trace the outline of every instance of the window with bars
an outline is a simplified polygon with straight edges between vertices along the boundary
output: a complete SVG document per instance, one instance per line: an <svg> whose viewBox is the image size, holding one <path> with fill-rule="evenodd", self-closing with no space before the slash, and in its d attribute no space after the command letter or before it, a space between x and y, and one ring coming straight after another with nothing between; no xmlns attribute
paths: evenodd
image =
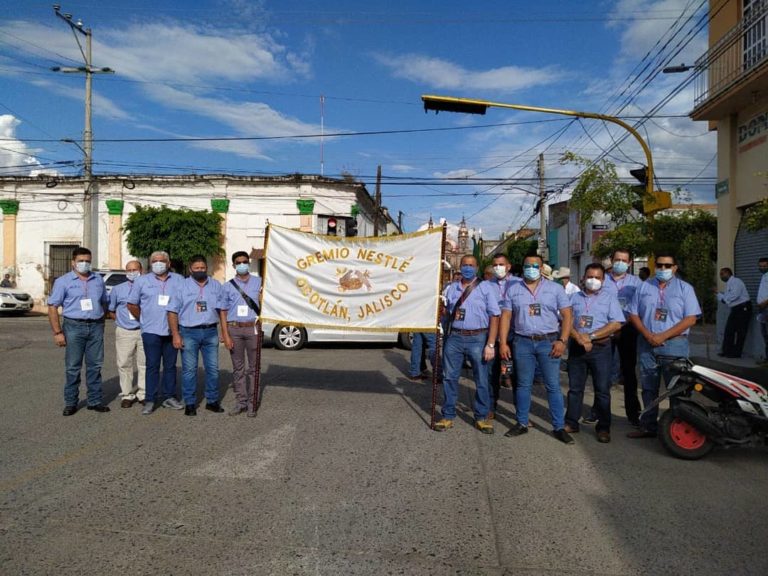
<svg viewBox="0 0 768 576"><path fill-rule="evenodd" d="M749 70L755 66L768 56L768 0L743 0L743 23L744 27L743 44L743 65L745 71Z"/></svg>

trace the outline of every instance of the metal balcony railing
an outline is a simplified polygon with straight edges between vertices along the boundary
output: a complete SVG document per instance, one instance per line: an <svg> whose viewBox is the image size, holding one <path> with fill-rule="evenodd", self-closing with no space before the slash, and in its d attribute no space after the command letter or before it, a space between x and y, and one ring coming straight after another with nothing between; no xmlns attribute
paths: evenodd
<svg viewBox="0 0 768 576"><path fill-rule="evenodd" d="M739 23L729 31L701 57L696 61L695 68L697 72L694 97L694 109L698 107L727 90L768 62L768 0L752 0L745 8L743 17Z"/></svg>

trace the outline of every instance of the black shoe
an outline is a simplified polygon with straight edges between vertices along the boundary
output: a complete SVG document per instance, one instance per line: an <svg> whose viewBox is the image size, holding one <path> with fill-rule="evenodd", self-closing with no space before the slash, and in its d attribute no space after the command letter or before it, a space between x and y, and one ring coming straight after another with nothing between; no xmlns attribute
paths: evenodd
<svg viewBox="0 0 768 576"><path fill-rule="evenodd" d="M223 413L225 410L221 407L219 402L210 402L212 403L207 402L205 406L205 409L215 413Z"/></svg>
<svg viewBox="0 0 768 576"><path fill-rule="evenodd" d="M639 428L640 427L640 423L639 418L629 418L628 420L630 425L635 428Z"/></svg>
<svg viewBox="0 0 768 576"><path fill-rule="evenodd" d="M575 442L571 435L563 429L553 430L553 436L557 439L565 444L574 444Z"/></svg>
<svg viewBox="0 0 768 576"><path fill-rule="evenodd" d="M592 414L589 414L591 415L582 418L582 422L586 424L593 424L597 423L598 420L596 416Z"/></svg>
<svg viewBox="0 0 768 576"><path fill-rule="evenodd" d="M508 430L504 435L506 437L515 437L523 435L528 433L528 427L522 425L518 423L513 427Z"/></svg>
<svg viewBox="0 0 768 576"><path fill-rule="evenodd" d="M642 428L638 428L640 429L627 433L627 438L634 439L655 438L657 437L657 433Z"/></svg>
<svg viewBox="0 0 768 576"><path fill-rule="evenodd" d="M186 416L195 416L197 415L196 406L193 404L189 404L185 406L185 412L184 412Z"/></svg>
<svg viewBox="0 0 768 576"><path fill-rule="evenodd" d="M98 405L88 405L87 408L88 410L95 411L101 413L110 412L110 407L106 406L100 404Z"/></svg>
<svg viewBox="0 0 768 576"><path fill-rule="evenodd" d="M79 408L75 405L70 405L72 406L66 406L63 411L63 416L70 416L76 413L78 409Z"/></svg>

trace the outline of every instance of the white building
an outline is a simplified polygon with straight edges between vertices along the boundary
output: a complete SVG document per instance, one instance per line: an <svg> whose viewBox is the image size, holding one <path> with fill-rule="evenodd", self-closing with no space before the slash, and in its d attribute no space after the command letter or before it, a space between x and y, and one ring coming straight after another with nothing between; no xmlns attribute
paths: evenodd
<svg viewBox="0 0 768 576"><path fill-rule="evenodd" d="M167 176L142 176L100 175L95 177L92 186L98 206L98 241L88 247L94 252L94 269L121 269L131 259L122 230L123 220L133 213L136 205L212 210L221 214L225 256L210 263L215 277L222 280L234 274L226 259L235 251L246 250L256 262L263 257L264 237L267 223L323 234L328 232L330 219L336 222L337 235L345 235L349 226L356 222L359 236L374 236L374 213L379 212L380 234L391 234L400 231L383 209L377 211L373 199L362 183L307 175L294 174L281 177L261 177L218 175ZM37 305L42 304L56 277L70 270L71 250L82 244L85 182L81 177L0 177L2 273L10 273L19 288L31 293Z"/></svg>

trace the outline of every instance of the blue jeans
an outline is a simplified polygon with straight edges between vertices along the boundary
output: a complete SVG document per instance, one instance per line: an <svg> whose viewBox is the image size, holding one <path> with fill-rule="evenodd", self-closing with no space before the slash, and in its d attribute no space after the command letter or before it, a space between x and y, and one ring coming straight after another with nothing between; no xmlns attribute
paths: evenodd
<svg viewBox="0 0 768 576"><path fill-rule="evenodd" d="M79 387L81 380L81 370L84 359L86 368L87 405L92 406L101 405L103 398L101 369L103 364L104 352L104 322L85 323L63 318L62 329L66 340L65 355L65 377L64 398L66 406L77 406L79 399Z"/></svg>
<svg viewBox="0 0 768 576"><path fill-rule="evenodd" d="M665 385L669 385L672 375L667 368L668 361L657 359L659 355L688 358L689 352L689 343L687 337L679 337L668 340L660 347L653 347L640 335L638 341L638 355L640 382L644 409L658 398L659 393L661 376L664 375ZM651 432L657 432L658 405L640 417L641 428Z"/></svg>
<svg viewBox="0 0 768 576"><path fill-rule="evenodd" d="M219 386L218 349L219 341L217 327L199 329L180 327L180 333L184 343L182 351L182 394L184 403L188 405L196 405L196 397L198 358L202 354L203 365L205 372L205 397L208 404L219 402Z"/></svg>
<svg viewBox="0 0 768 576"><path fill-rule="evenodd" d="M142 340L145 352L146 366L145 387L146 391L145 402L160 402L171 397L175 397L176 381L176 371L177 351L172 344L172 339L170 335L164 336L148 333L142 333ZM163 366L162 392L157 399L160 382L160 369L161 361Z"/></svg>
<svg viewBox="0 0 768 576"><path fill-rule="evenodd" d="M567 397L567 409L565 421L571 428L578 430L582 409L584 392L588 373L590 371L595 394L594 410L597 420L596 431L609 431L611 422L610 395L611 376L613 356L612 346L610 342L604 345L593 345L591 352L586 352L582 346L572 342L570 346L568 364L569 386Z"/></svg>
<svg viewBox="0 0 768 576"><path fill-rule="evenodd" d="M435 333L426 332L414 332L410 360L410 368L409 375L413 377L418 377L421 373L421 358L423 349L426 347L426 356L434 372Z"/></svg>
<svg viewBox="0 0 768 576"><path fill-rule="evenodd" d="M517 403L517 418L519 425L528 426L533 380L537 368L541 371L546 389L551 420L554 430L564 429L564 402L559 382L560 358L551 358L552 341L546 339L537 341L517 335L514 341L514 360L517 371L517 389L516 393Z"/></svg>
<svg viewBox="0 0 768 576"><path fill-rule="evenodd" d="M474 335L463 335L453 332L446 339L443 355L443 384L445 400L442 409L442 417L448 419L454 419L456 415L456 404L458 396L458 382L465 356L469 359L472 367L476 388L474 407L475 420L485 420L489 413L491 401L488 379L488 366L482 357L488 334L484 332Z"/></svg>

